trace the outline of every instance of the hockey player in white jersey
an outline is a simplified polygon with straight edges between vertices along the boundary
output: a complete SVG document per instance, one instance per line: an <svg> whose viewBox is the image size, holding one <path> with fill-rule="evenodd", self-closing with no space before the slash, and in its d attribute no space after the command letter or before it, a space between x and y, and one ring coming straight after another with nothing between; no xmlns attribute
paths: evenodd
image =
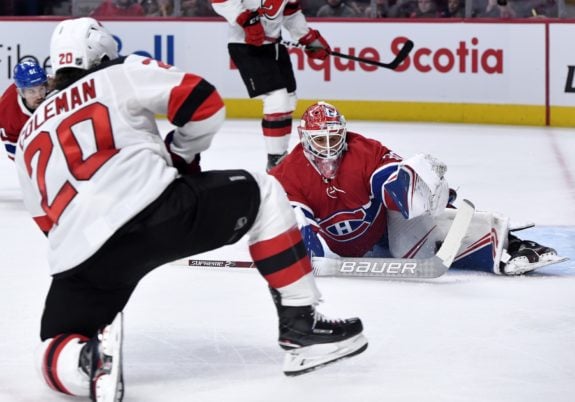
<svg viewBox="0 0 575 402"><path fill-rule="evenodd" d="M308 57L316 59L324 59L329 56L330 46L318 31L309 27L303 14L298 0L210 0L215 11L229 22L228 48L229 54L238 69L250 97L263 99L263 108L262 129L268 154L267 170L277 165L287 153L292 125L292 114L296 106L296 82L289 54L285 46L280 43L282 27L286 29L294 40L305 46Z"/></svg>
<svg viewBox="0 0 575 402"><path fill-rule="evenodd" d="M168 262L235 242L246 233L252 258L271 289L279 317L279 345L288 350L283 371L289 375L296 375L363 351L367 346L360 319L327 320L315 311L319 296L295 217L280 185L270 176L242 170L199 172L199 154L207 149L225 117L224 105L216 89L201 77L184 72L158 61L135 55L119 57L115 40L102 25L91 17L61 21L53 32L50 51L57 91L39 107L24 127L17 144L16 159L25 205L47 237L52 278L41 322L41 370L48 385L56 391L72 395L88 395L95 401L120 401L124 392L122 369L122 311L139 281L151 270ZM163 142L154 118L155 114L165 114L176 128Z"/></svg>

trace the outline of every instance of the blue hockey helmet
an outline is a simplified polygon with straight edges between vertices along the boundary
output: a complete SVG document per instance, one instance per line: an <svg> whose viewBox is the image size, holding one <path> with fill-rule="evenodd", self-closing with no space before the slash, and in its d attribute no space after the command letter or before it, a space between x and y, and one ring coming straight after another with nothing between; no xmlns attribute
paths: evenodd
<svg viewBox="0 0 575 402"><path fill-rule="evenodd" d="M13 72L13 76L17 87L21 89L39 86L45 84L47 81L47 77L46 73L42 67L35 62L30 60L26 60L16 65Z"/></svg>

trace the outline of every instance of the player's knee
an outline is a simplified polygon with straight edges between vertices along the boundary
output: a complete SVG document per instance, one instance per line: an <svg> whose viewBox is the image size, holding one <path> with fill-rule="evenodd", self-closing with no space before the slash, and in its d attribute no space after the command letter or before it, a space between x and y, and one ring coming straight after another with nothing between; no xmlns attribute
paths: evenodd
<svg viewBox="0 0 575 402"><path fill-rule="evenodd" d="M296 107L297 103L297 97L295 93L296 92L292 92L288 94L289 98L289 105L290 111L294 111Z"/></svg>
<svg viewBox="0 0 575 402"><path fill-rule="evenodd" d="M260 208L257 215L256 221L250 231L250 243L272 238L296 226L296 220L290 204L283 188L275 178L266 174L252 173L260 189L260 195L261 199Z"/></svg>
<svg viewBox="0 0 575 402"><path fill-rule="evenodd" d="M263 108L264 114L286 113L291 112L295 109L292 106L293 102L292 98L285 89L281 89L270 92L263 97Z"/></svg>

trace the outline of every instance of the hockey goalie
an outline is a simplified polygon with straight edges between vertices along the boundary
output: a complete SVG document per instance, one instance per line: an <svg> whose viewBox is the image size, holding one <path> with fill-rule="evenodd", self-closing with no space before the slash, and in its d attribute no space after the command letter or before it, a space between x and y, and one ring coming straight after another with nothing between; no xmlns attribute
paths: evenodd
<svg viewBox="0 0 575 402"><path fill-rule="evenodd" d="M432 256L440 246L454 218L456 192L450 189L445 177L446 165L432 156L420 154L404 159L377 141L347 130L345 119L334 106L323 102L317 102L305 111L298 129L300 142L281 164L269 172L283 185L298 217L298 222L308 251L316 268L324 264L330 264L339 257L424 258ZM565 261L554 249L529 240L522 240L513 234L508 217L492 212L476 212L453 263L456 268L486 271L501 275L521 275L550 264Z"/></svg>

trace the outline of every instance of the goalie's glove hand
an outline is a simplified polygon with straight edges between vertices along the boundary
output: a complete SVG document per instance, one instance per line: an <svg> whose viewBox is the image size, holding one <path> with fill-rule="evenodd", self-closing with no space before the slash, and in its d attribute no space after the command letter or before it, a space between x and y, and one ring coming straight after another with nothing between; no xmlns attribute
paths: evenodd
<svg viewBox="0 0 575 402"><path fill-rule="evenodd" d="M185 175L195 175L201 173L200 158L201 160L200 153L196 154L193 160L189 163L185 161L182 157L172 151L172 147L171 147L173 140L174 132L173 130L168 133L164 141L171 158L173 166L177 169L180 174Z"/></svg>
<svg viewBox="0 0 575 402"><path fill-rule="evenodd" d="M325 39L321 35L318 30L310 29L307 34L299 39L299 43L305 46L305 51L309 58L323 59L325 59L330 55L331 49L329 45Z"/></svg>
<svg viewBox="0 0 575 402"><path fill-rule="evenodd" d="M245 10L237 17L236 22L243 28L245 35L245 42L250 45L260 46L264 43L265 35L263 26L261 23L259 13L256 11L249 10Z"/></svg>

